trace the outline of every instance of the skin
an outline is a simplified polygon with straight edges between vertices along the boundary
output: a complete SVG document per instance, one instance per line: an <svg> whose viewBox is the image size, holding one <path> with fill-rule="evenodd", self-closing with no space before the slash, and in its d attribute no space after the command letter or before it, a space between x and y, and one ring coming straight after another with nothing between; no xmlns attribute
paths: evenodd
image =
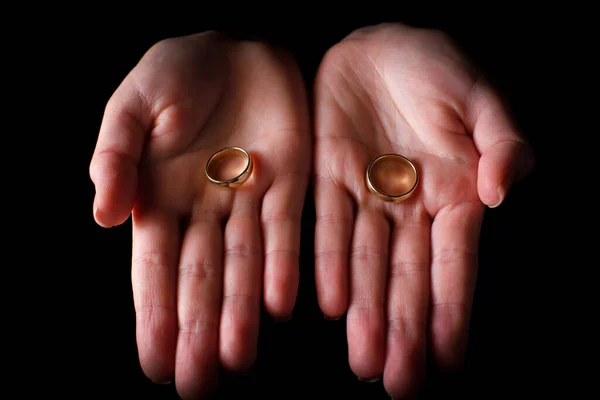
<svg viewBox="0 0 600 400"><path fill-rule="evenodd" d="M381 378L389 394L397 398L414 393L423 377L425 360L430 355L442 368L459 368L468 338L468 326L476 276L479 233L486 206L499 206L513 183L527 175L534 163L531 151L498 94L443 33L395 24L384 24L357 30L327 52L318 70L312 102L315 118L311 121L302 77L293 59L284 52L256 42L232 40L214 31L164 40L151 47L108 100L89 174L96 187L93 209L95 221L106 229L132 219L132 276L139 358L144 373L156 383L173 381L183 399L201 398L215 392L219 365L229 370L245 371L255 362L261 300L272 317L284 319L291 315L298 290L300 225L305 192L313 173L317 219L315 235L316 286L320 307L327 318L346 316L350 367L361 380ZM413 159L422 178L414 196L400 204L387 203L369 193L364 183L364 172L372 157L393 151ZM243 147L252 154L256 168L248 181L235 190L219 188L204 177L205 162L216 150L230 145Z"/></svg>
<svg viewBox="0 0 600 400"><path fill-rule="evenodd" d="M315 237L315 259L317 294L321 309L328 318L347 317L347 335L350 367L360 379L370 381L383 377L383 384L391 397L400 398L416 393L423 378L428 357L446 371L455 371L462 364L468 337L468 328L476 280L478 243L485 207L496 207L503 201L513 183L527 175L535 163L532 151L517 127L501 97L444 33L396 24L382 24L357 30L330 49L322 60L315 83L315 133L314 182L317 219ZM370 159L391 151L409 157L419 169L420 183L412 197L401 203L386 202L368 192L364 174Z"/></svg>
<svg viewBox="0 0 600 400"><path fill-rule="evenodd" d="M232 371L246 371L255 361L261 301L272 316L284 319L292 314L299 282L298 260L301 215L306 189L310 178L311 150L310 124L303 80L295 63L287 54L256 42L231 40L218 33L207 32L161 41L151 48L123 81L108 102L90 167L90 175L95 185L94 218L100 226L109 227L121 224L131 215L133 230L132 275L138 349L142 370L152 381L160 383L174 380L179 395L184 399L201 397L215 392L219 364ZM204 175L205 165L211 154L223 147L232 145L244 148L253 155L254 171L249 180L235 190L220 187L209 182Z"/></svg>

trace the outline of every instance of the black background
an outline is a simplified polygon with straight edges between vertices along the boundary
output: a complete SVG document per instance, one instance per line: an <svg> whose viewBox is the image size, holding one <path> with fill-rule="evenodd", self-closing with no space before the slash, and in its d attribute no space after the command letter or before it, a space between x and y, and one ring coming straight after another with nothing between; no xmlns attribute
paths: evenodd
<svg viewBox="0 0 600 400"><path fill-rule="evenodd" d="M584 370L574 346L583 343L583 312L570 304L573 278L587 280L582 272L598 259L584 259L572 244L579 231L570 222L586 221L585 205L566 202L574 190L562 157L574 155L566 144L578 140L591 147L587 137L575 136L575 123L583 112L576 106L583 100L570 89L588 87L583 58L591 52L577 22L588 10L539 9L525 15L521 9L496 6L457 12L409 11L400 6L365 14L362 9L326 15L309 12L299 14L274 8L255 15L219 13L164 6L151 13L123 15L120 10L92 9L38 10L39 24L31 23L30 37L14 31L9 42L17 44L10 63L20 75L5 75L8 84L17 83L13 120L26 127L23 144L6 154L7 159L23 154L27 160L40 160L39 165L28 169L22 163L10 164L20 173L14 189L32 195L9 197L16 202L7 215L18 220L13 236L18 260L24 260L22 284L6 290L16 290L18 322L7 325L24 344L7 343L16 356L14 373L25 382L16 388L26 393L39 390L48 395L84 399L105 396L136 399L177 399L175 387L154 385L142 373L138 363L130 275L131 221L106 231L95 224L92 217L93 186L87 174L105 104L120 82L152 44L164 38L217 29L254 34L290 49L298 58L309 88L316 68L325 50L356 28L390 20L445 30L460 44L507 98L524 133L537 153L537 167L526 180L515 185L503 205L486 214L481 239L480 264L467 363L464 375L448 379L431 370L422 398L520 398L573 393L584 388ZM264 315L257 363L247 376L231 376L223 371L219 398L251 397L255 395L318 397L386 398L382 383L360 383L348 367L344 320L325 321L316 304L312 278L312 246L313 208L309 191L305 212L300 293L291 322L274 322Z"/></svg>

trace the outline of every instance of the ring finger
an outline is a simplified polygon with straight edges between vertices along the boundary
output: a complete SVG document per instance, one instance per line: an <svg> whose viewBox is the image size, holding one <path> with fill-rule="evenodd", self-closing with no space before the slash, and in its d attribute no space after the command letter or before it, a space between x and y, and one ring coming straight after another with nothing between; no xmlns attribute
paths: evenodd
<svg viewBox="0 0 600 400"><path fill-rule="evenodd" d="M350 259L350 303L347 316L347 326L349 362L352 369L359 379L370 380L380 377L383 372L385 356L385 290L388 259L388 252L390 228L389 223L382 212L370 209L362 209L357 215Z"/></svg>

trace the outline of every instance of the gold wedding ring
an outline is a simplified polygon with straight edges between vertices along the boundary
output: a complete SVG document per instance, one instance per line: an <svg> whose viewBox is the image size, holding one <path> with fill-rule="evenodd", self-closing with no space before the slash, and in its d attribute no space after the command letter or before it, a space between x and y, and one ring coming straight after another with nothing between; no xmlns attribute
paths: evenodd
<svg viewBox="0 0 600 400"><path fill-rule="evenodd" d="M386 201L395 202L400 202L409 198L414 192L419 182L419 175L416 166L408 158L398 154L383 154L373 159L367 167L366 176L366 181L368 189L373 193Z"/></svg>
<svg viewBox="0 0 600 400"><path fill-rule="evenodd" d="M207 162L205 170L205 174L210 181L218 185L231 188L237 187L244 183L251 175L253 168L253 163L251 155L244 149L239 147L232 146L221 149L212 155Z"/></svg>

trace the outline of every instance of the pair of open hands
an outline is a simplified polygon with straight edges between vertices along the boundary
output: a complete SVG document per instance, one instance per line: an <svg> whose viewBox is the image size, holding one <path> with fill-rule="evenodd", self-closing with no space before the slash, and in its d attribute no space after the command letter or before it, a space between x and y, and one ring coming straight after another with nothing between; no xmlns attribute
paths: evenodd
<svg viewBox="0 0 600 400"><path fill-rule="evenodd" d="M316 213L315 256L317 299L326 318L347 317L347 335L350 367L359 378L369 380L382 376L387 392L397 398L414 391L424 374L426 351L444 368L460 366L467 339L476 275L479 234L485 208L500 205L514 182L527 175L534 163L530 147L519 132L499 95L444 33L397 24L385 24L359 29L331 48L322 60L314 85L314 99L307 99L303 78L292 56L259 42L234 40L214 31L163 40L145 54L108 101L89 171L96 190L93 210L96 222L105 228L122 224L131 214L133 227L132 278L140 362L145 374L156 383L174 380L181 398L199 397L214 390L219 364L230 370L247 370L255 360L261 302L272 316L284 319L292 313L298 288L301 217L307 185L314 183ZM412 198L402 203L387 203L368 192L364 172L372 157L394 151L412 159L420 170L420 184ZM257 166L249 181L235 190L225 190L204 179L204 164L214 151L229 145L245 147L253 156Z"/></svg>

